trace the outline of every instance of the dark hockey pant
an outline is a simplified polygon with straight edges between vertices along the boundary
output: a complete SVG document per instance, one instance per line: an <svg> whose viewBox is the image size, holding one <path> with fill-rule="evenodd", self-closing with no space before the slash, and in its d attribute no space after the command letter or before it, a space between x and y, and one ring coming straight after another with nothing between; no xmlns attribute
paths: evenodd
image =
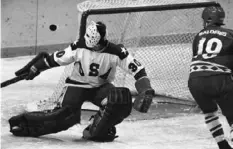
<svg viewBox="0 0 233 149"><path fill-rule="evenodd" d="M189 79L188 84L189 89L193 97L199 106L203 113L210 113L215 112L218 110L218 106L219 106L222 112L226 117L230 125L233 124L233 79L231 75L227 74L222 74L224 75L219 75L202 77L198 77Z"/></svg>

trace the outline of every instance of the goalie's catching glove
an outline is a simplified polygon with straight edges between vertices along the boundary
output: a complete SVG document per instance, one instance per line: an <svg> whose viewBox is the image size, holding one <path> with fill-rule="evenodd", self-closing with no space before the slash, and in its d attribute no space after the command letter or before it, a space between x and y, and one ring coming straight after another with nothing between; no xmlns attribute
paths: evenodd
<svg viewBox="0 0 233 149"><path fill-rule="evenodd" d="M154 96L155 96L155 92L152 88L150 84L150 82L148 78L142 78L138 80L137 80L135 84L135 86L139 94L135 99L133 104L133 108L138 111L143 113L147 113L150 107Z"/></svg>
<svg viewBox="0 0 233 149"><path fill-rule="evenodd" d="M45 52L42 52L40 53L34 58L25 66L19 70L15 72L15 75L18 76L25 74L29 74L24 78L27 80L31 80L33 79L41 73L39 72L41 72L49 68L50 68L48 63L47 60L48 56L49 58L49 54Z"/></svg>

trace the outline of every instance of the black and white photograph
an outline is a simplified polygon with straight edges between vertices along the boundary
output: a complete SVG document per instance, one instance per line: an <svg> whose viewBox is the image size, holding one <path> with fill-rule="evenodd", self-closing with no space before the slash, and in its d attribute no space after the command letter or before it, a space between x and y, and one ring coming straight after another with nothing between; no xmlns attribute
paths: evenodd
<svg viewBox="0 0 233 149"><path fill-rule="evenodd" d="M0 149L6 149L233 149L233 0L73 0L1 0L1 57L0 61L1 87L0 93L1 105L1 140Z"/></svg>

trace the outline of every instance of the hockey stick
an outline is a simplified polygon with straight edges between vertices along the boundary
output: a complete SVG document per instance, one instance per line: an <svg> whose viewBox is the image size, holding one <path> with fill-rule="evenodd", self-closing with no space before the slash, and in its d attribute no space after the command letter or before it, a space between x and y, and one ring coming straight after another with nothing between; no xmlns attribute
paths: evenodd
<svg viewBox="0 0 233 149"><path fill-rule="evenodd" d="M19 76L17 76L11 79L5 81L1 83L1 88L2 88L15 83L25 79L25 78L28 74L29 73L24 73L26 74L23 74Z"/></svg>
<svg viewBox="0 0 233 149"><path fill-rule="evenodd" d="M86 109L81 109L81 111L88 112L98 112L100 110L92 109L88 109L84 108Z"/></svg>
<svg viewBox="0 0 233 149"><path fill-rule="evenodd" d="M34 63L38 61L38 60L47 56L47 53L45 52L41 52L29 62L24 67L19 70L15 72L16 77L13 78L8 80L1 83L1 88L5 87L12 84L20 81L25 79L25 78L28 74L29 70L32 65L34 65Z"/></svg>
<svg viewBox="0 0 233 149"><path fill-rule="evenodd" d="M47 53L43 52L40 53L29 62L22 68L14 73L16 74L14 75L19 76L24 75L24 74L29 72L31 66L35 64L38 60L47 56Z"/></svg>

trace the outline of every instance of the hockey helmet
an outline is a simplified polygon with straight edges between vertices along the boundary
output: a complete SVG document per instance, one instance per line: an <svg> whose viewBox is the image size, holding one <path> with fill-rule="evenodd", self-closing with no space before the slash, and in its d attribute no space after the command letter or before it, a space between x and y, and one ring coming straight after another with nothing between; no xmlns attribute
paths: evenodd
<svg viewBox="0 0 233 149"><path fill-rule="evenodd" d="M211 7L207 7L203 10L202 14L202 18L204 22L204 27L208 26L209 25L224 25L223 20L224 22L225 14L225 13L222 7L220 6L209 6Z"/></svg>

